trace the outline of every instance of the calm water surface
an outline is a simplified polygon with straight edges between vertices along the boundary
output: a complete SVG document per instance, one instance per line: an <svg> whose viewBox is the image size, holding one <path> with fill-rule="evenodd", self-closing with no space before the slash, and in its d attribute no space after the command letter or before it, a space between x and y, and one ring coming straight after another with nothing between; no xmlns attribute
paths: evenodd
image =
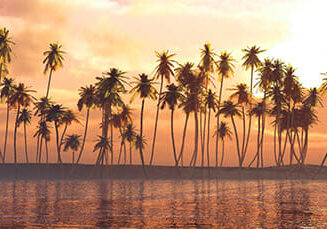
<svg viewBox="0 0 327 229"><path fill-rule="evenodd" d="M237 228L241 227L260 228L304 228L308 227L319 228L327 227L327 181L247 181L183 180L179 181L171 180L142 181L126 180L106 181L102 180L82 181L47 181L0 181L0 227L30 227L103 228L107 227L120 228L165 228L169 227L204 228Z"/></svg>

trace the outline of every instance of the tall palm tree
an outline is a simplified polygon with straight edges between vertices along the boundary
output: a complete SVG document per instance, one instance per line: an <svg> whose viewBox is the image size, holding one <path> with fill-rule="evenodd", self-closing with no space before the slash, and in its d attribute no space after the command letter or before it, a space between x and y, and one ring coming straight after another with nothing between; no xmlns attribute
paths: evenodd
<svg viewBox="0 0 327 229"><path fill-rule="evenodd" d="M242 146L241 153L242 163L244 159L246 154L245 148L246 140L246 114L245 110L247 105L251 104L251 94L249 94L247 85L243 83L239 83L241 84L236 85L236 87L229 90L235 91L234 92L230 97L231 100L236 100L236 102L240 107L241 105L242 117L243 123Z"/></svg>
<svg viewBox="0 0 327 229"><path fill-rule="evenodd" d="M130 93L132 93L133 94L130 101L131 103L138 94L142 100L141 112L140 123L140 132L139 136L144 139L143 134L143 115L145 99L149 98L154 101L157 97L157 92L153 85L153 80L155 79L149 79L147 75L143 73L139 75L139 79L135 77L135 83L134 81L135 87L131 89ZM144 165L143 147L138 147L142 164L143 168L145 164Z"/></svg>
<svg viewBox="0 0 327 229"><path fill-rule="evenodd" d="M56 139L57 157L57 161L58 163L62 163L62 161L60 151L60 145L59 128L62 123L62 118L66 110L61 104L51 104L46 114L46 121L55 123L54 124L54 125L56 133Z"/></svg>
<svg viewBox="0 0 327 229"><path fill-rule="evenodd" d="M45 57L44 61L43 59L43 64L45 64L44 72L42 73L46 74L49 70L49 76L47 89L46 96L44 97L48 98L50 86L51 81L52 73L57 70L63 66L63 59L64 61L63 55L65 52L61 50L62 47L63 46L56 42L49 44L49 50L45 51L43 54Z"/></svg>
<svg viewBox="0 0 327 229"><path fill-rule="evenodd" d="M29 124L30 124L32 116L32 112L27 109L28 108L23 108L19 115L17 122L18 122L17 126L19 127L23 122L24 126L24 136L25 150L25 154L26 162L29 163L27 148L27 138L26 133L27 133L26 129L26 125Z"/></svg>
<svg viewBox="0 0 327 229"><path fill-rule="evenodd" d="M233 62L235 61L230 54L225 51L221 53L218 60L216 64L217 66L217 71L221 82L220 85L219 97L218 98L217 126L219 125L219 121L221 101L222 95L224 78L229 78L233 75L234 71L234 69L233 71L234 66ZM218 134L216 137L216 167L218 167Z"/></svg>
<svg viewBox="0 0 327 229"><path fill-rule="evenodd" d="M77 104L79 112L80 110L81 112L84 106L87 109L86 114L86 120L84 133L82 143L79 154L77 159L76 164L78 164L80 160L84 149L86 138L88 127L89 117L90 109L96 104L95 87L92 85L89 86L81 87L79 90L80 99L79 99Z"/></svg>
<svg viewBox="0 0 327 229"><path fill-rule="evenodd" d="M124 104L120 96L120 93L126 93L125 85L129 85L125 80L125 73L120 70L116 68L112 68L107 72L103 73L102 77L97 77L98 82L95 84L96 88L95 92L97 99L97 106L102 109L102 121L101 125L102 129L102 135L103 139L108 139L108 133L109 121L111 117L112 110L112 106L121 106ZM111 163L113 163L113 128L111 124L111 134L110 143L111 147L109 148L111 153ZM101 150L100 153L108 153L108 151ZM99 155L100 158L104 158L104 156ZM103 160L100 161L103 162Z"/></svg>
<svg viewBox="0 0 327 229"><path fill-rule="evenodd" d="M50 128L47 122L45 121L41 121L38 125L35 133L33 136L33 137L37 137L37 143L36 158L36 162L40 163L41 162L42 154L42 145L43 141L45 142L46 150L46 162L48 165L48 157L49 157L48 153L48 149L47 144L50 140L51 132L50 133Z"/></svg>
<svg viewBox="0 0 327 229"><path fill-rule="evenodd" d="M9 102L11 107L13 107L17 108L17 113L15 121L14 134L14 159L15 165L17 162L17 156L16 141L18 122L18 120L20 112L20 108L23 107L27 107L33 102L34 98L30 93L34 91L27 88L24 83L20 83L16 86L14 86L14 89Z"/></svg>
<svg viewBox="0 0 327 229"><path fill-rule="evenodd" d="M222 141L222 154L220 163L220 167L222 167L224 158L225 140L226 137L229 137L227 138L232 139L232 133L226 122L222 121L221 121L218 129L217 127L216 130L214 134L214 136L217 135Z"/></svg>
<svg viewBox="0 0 327 229"><path fill-rule="evenodd" d="M225 116L223 117L230 117L233 125L236 142L237 151L239 162L239 166L242 167L243 159L242 161L242 156L240 150L238 134L236 125L234 117L240 117L241 115L241 113L238 108L236 104L235 104L231 101L225 101L222 106L219 112ZM219 115L219 114L220 113L216 114Z"/></svg>
<svg viewBox="0 0 327 229"><path fill-rule="evenodd" d="M173 123L174 117L174 113L175 109L178 104L183 98L184 96L182 92L182 88L177 86L173 83L167 86L167 91L165 91L162 93L161 102L161 109L163 109L167 103L171 112L171 136L173 149L173 153L175 162L175 165L178 166L177 154L176 151L174 135L174 121Z"/></svg>
<svg viewBox="0 0 327 229"><path fill-rule="evenodd" d="M135 140L137 133L136 135L136 130L132 123L128 123L130 124L127 124L123 131L122 136L123 139L128 141L129 142L130 150L129 149L130 157L130 165L132 165L132 145L134 144Z"/></svg>
<svg viewBox="0 0 327 229"><path fill-rule="evenodd" d="M162 92L164 79L169 83L170 83L170 77L175 75L174 74L173 67L175 61L171 59L176 55L174 54L168 54L168 51L163 51L162 53L156 52L155 53L158 59L157 62L159 62L155 69L155 76L158 80L159 77L161 82L160 87L158 99L156 117L154 131L152 146L150 162L150 166L152 165L154 153L156 138L157 127L159 115L160 101L161 96Z"/></svg>
<svg viewBox="0 0 327 229"><path fill-rule="evenodd" d="M2 162L5 163L6 150L7 146L8 127L9 122L10 104L10 99L13 93L14 89L14 79L10 78L4 77L3 82L0 84L1 88L0 95L1 100L5 100L7 106L6 111L6 126L4 142L4 147L2 157Z"/></svg>
<svg viewBox="0 0 327 229"><path fill-rule="evenodd" d="M81 136L76 134L72 134L67 136L66 137L63 142L64 146L64 150L65 152L69 149L73 150L72 151L72 164L74 164L75 158L75 150L76 152L79 148L81 144L80 138Z"/></svg>
<svg viewBox="0 0 327 229"><path fill-rule="evenodd" d="M206 107L208 107L208 122L207 139L207 160L208 168L210 165L209 157L210 155L210 148L209 150L210 142L210 123L211 111L212 109L215 113L216 111L217 103L217 99L215 94L210 88L207 94L206 92L206 94L204 100Z"/></svg>
<svg viewBox="0 0 327 229"><path fill-rule="evenodd" d="M6 64L11 62L11 58L12 50L11 46L15 44L11 39L9 36L9 30L3 27L4 28L0 28L0 82L2 78L2 72L5 72L6 69L7 71Z"/></svg>
<svg viewBox="0 0 327 229"><path fill-rule="evenodd" d="M139 135L136 135L135 140L135 149L141 151L143 151L140 149L144 149L146 144L147 144L145 139L143 139L145 138Z"/></svg>

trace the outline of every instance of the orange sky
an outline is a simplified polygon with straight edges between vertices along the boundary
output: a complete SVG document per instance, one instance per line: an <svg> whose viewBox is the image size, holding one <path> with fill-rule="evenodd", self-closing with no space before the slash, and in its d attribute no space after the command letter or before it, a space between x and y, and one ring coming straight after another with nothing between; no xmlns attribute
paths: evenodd
<svg viewBox="0 0 327 229"><path fill-rule="evenodd" d="M241 68L241 49L254 44L269 50L260 57L270 56L280 58L296 67L300 82L307 87L319 86L322 78L319 73L327 71L327 44L325 40L327 33L322 25L327 19L325 15L326 2L316 0L311 1L297 0L292 1L274 0L207 0L203 1L193 0L174 1L142 0L138 1L122 0L73 0L65 1L47 0L0 0L0 25L8 28L15 43L13 60L9 70L12 76L37 90L36 97L44 95L48 77L43 75L43 51L47 50L50 42L59 41L66 52L64 68L55 73L51 85L50 95L52 99L76 110L78 95L77 91L80 86L94 83L95 77L111 67L117 67L126 72L130 77L142 72L152 75L156 62L154 51L168 50L176 54L176 60L182 63L186 61L199 62L199 51L205 42L210 42L217 53L227 49L237 61L234 79L226 81L225 88L229 88L240 82L249 82L249 74ZM324 113L325 109L320 109L319 116L321 122L311 130L308 163L319 163L325 151L327 135L324 130L327 123ZM158 155L155 159L156 164L170 164L173 160L171 152L169 129L169 112L165 111L160 114L157 148ZM94 110L91 114L91 126L88 136L87 153L83 159L84 163L94 163L95 155L91 153L96 137L100 132L98 126L100 121L98 112ZM148 158L152 139L156 103L147 101L145 115L145 137L149 143L144 157ZM226 146L226 165L236 165L235 142L228 142ZM176 112L176 133L177 149L179 149L184 119L184 114ZM193 133L193 123L189 122L186 155L191 156ZM29 129L29 152L34 159L35 140L31 137L34 132L33 124ZM272 163L272 154L269 141L270 137L267 132L266 145L267 165ZM137 102L133 105L136 124L138 126L139 107ZM83 126L77 124L67 132L76 132L83 133ZM55 159L54 144L56 137L52 136L52 158ZM255 147L254 137L248 153L252 155ZM11 129L9 141L11 144L14 114L11 118ZM23 148L19 147L19 161L23 160ZM64 161L70 160L70 153L64 153ZM3 136L4 125L0 125L0 136ZM4 112L0 112L0 120L4 119ZM84 123L84 112L79 114ZM138 162L138 154L134 153L134 158ZM10 145L9 158L12 150ZM3 104L0 110L4 110ZM114 139L117 145L118 139Z"/></svg>

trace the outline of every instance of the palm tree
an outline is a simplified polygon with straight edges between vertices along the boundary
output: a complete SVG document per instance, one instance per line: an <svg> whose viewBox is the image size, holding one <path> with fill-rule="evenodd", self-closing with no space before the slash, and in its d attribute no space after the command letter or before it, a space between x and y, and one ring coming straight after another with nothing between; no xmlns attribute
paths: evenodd
<svg viewBox="0 0 327 229"><path fill-rule="evenodd" d="M161 104L161 109L164 109L165 105L168 104L169 108L171 111L171 136L173 149L173 153L175 162L175 165L178 166L178 162L177 157L175 145L174 132L174 121L173 123L174 117L174 111L179 102L183 99L184 95L182 93L182 88L177 86L173 83L167 86L167 91L163 92L160 100Z"/></svg>
<svg viewBox="0 0 327 229"><path fill-rule="evenodd" d="M45 64L44 72L42 73L46 74L49 70L49 76L47 89L46 96L44 97L48 98L50 86L51 81L52 73L57 70L63 66L63 63L62 63L64 59L62 55L66 53L65 52L60 50L62 46L59 43L55 42L50 44L49 50L44 52L43 55L46 56L44 60L43 59L43 64Z"/></svg>
<svg viewBox="0 0 327 229"><path fill-rule="evenodd" d="M46 114L46 121L55 123L54 124L54 125L56 133L56 139L57 157L57 162L62 163L62 161L60 151L60 143L59 132L59 128L62 123L62 118L65 112L66 108L65 108L60 104L51 104Z"/></svg>
<svg viewBox="0 0 327 229"><path fill-rule="evenodd" d="M219 121L220 109L222 94L224 78L229 78L233 75L234 71L233 70L234 66L232 62L236 61L231 57L231 54L230 54L225 51L224 53L223 51L219 57L219 59L216 64L217 66L217 71L221 81L218 102L217 122L217 126L219 125ZM218 134L216 137L216 167L218 167Z"/></svg>
<svg viewBox="0 0 327 229"><path fill-rule="evenodd" d="M209 157L209 152L210 152L209 148L210 144L209 145L210 139L210 121L211 111L212 109L215 113L216 112L217 100L215 93L214 93L210 88L208 92L205 96L204 103L205 101L206 108L207 106L209 110L208 115L208 122L207 139L207 159L208 167L210 166Z"/></svg>
<svg viewBox="0 0 327 229"><path fill-rule="evenodd" d="M23 108L19 115L17 122L18 122L17 126L19 127L23 122L24 126L24 136L25 148L25 152L26 162L29 163L28 157L27 146L26 128L26 125L31 123L32 112L27 109L28 108Z"/></svg>
<svg viewBox="0 0 327 229"><path fill-rule="evenodd" d="M79 154L77 159L76 164L78 164L80 160L84 149L86 138L88 126L90 109L95 105L96 101L95 91L95 87L92 85L88 86L82 87L79 89L80 100L79 98L77 105L80 112L83 108L85 106L87 110L86 116L86 120L84 134L82 143Z"/></svg>
<svg viewBox="0 0 327 229"><path fill-rule="evenodd" d="M11 39L9 36L9 30L8 30L5 28L0 28L0 82L2 78L2 72L5 72L6 69L7 71L6 64L11 62L11 58L12 50L11 46L15 44Z"/></svg>
<svg viewBox="0 0 327 229"><path fill-rule="evenodd" d="M145 138L139 135L136 135L135 140L135 149L138 150L144 149L146 144L147 144L145 139L143 139Z"/></svg>
<svg viewBox="0 0 327 229"><path fill-rule="evenodd" d="M127 157L126 152L126 148L125 139L123 136L123 131L128 124L132 122L132 109L129 105L125 104L123 104L121 109L120 116L121 121L121 125L119 128L122 142L121 147L124 146L124 164L126 164L126 159ZM120 153L121 155L121 150ZM120 154L119 157L120 159Z"/></svg>
<svg viewBox="0 0 327 229"><path fill-rule="evenodd" d="M155 52L156 55L158 59L157 62L160 62L159 63L155 69L155 76L158 80L159 76L161 81L160 86L158 101L157 106L156 119L155 123L153 139L152 146L150 162L150 166L152 165L154 153L156 137L157 127L159 115L160 101L161 96L163 87L163 83L164 79L169 83L170 83L170 77L175 75L174 74L173 68L173 64L175 61L171 59L176 55L174 54L168 54L168 51L164 51L161 53Z"/></svg>
<svg viewBox="0 0 327 229"><path fill-rule="evenodd" d="M240 106L241 106L243 123L243 129L242 146L241 153L242 163L244 159L246 154L245 148L246 140L246 118L245 107L250 104L251 104L251 96L248 91L247 85L243 83L239 83L241 84L236 85L236 87L229 90L235 91L230 97L231 101L235 99L237 104Z"/></svg>
<svg viewBox="0 0 327 229"><path fill-rule="evenodd" d="M60 126L64 125L64 129L63 129L59 143L59 150L61 153L61 148L68 126L70 126L73 122L80 123L75 113L69 109L66 110L65 109L60 120L59 126Z"/></svg>
<svg viewBox="0 0 327 229"><path fill-rule="evenodd" d="M75 151L77 151L81 144L80 139L81 136L76 134L72 134L67 136L66 137L63 142L64 146L64 150L65 152L69 149L73 150L72 151L72 164L74 164L75 158Z"/></svg>
<svg viewBox="0 0 327 229"><path fill-rule="evenodd" d="M97 98L97 106L102 109L102 121L101 125L102 129L102 135L103 139L108 139L108 133L109 121L111 116L112 110L112 106L121 106L124 104L120 96L120 93L126 93L125 84L128 84L125 80L125 73L116 68L112 68L107 72L103 73L102 77L97 77L98 82L96 83L96 87L95 94ZM111 141L110 145L111 155L111 163L113 163L113 128L111 124L111 136L110 141ZM104 152L108 153L108 151L101 150L100 153L104 153ZM100 158L104 158L104 156L99 155Z"/></svg>
<svg viewBox="0 0 327 229"><path fill-rule="evenodd" d="M109 154L108 153L111 147L111 144L110 139L107 138L102 136L98 136L98 139L93 151L94 152L99 150L99 151L96 163L97 165L101 164L102 165L104 164L105 156Z"/></svg>
<svg viewBox="0 0 327 229"><path fill-rule="evenodd" d="M230 139L232 139L232 133L226 122L221 121L218 129L217 127L216 130L214 134L214 136L217 135L222 141L222 155L220 163L220 167L222 167L224 158L225 140L226 136L227 137Z"/></svg>
<svg viewBox="0 0 327 229"><path fill-rule="evenodd" d="M128 123L130 124L127 124L123 131L122 136L123 139L128 141L129 143L130 153L129 151L130 155L130 165L132 165L132 144L134 144L135 140L137 133L136 135L136 130L132 123Z"/></svg>
<svg viewBox="0 0 327 229"><path fill-rule="evenodd" d="M242 161L242 156L240 150L238 134L236 126L234 117L240 117L241 115L240 111L238 109L237 105L235 104L231 101L225 101L222 106L218 114L216 115L219 115L219 113L224 114L224 117L230 117L233 125L236 142L238 156L239 162L239 166L242 167L243 159Z"/></svg>
<svg viewBox="0 0 327 229"><path fill-rule="evenodd" d="M50 140L50 134L51 136L50 128L47 122L45 121L41 121L37 127L37 130L33 136L33 137L37 137L37 143L36 158L36 162L40 163L41 162L42 152L42 146L43 140L45 141L46 151L46 162L48 165L48 149L47 144Z"/></svg>
<svg viewBox="0 0 327 229"><path fill-rule="evenodd" d="M148 75L147 75L143 73L139 75L139 79L135 77L136 81L134 82L135 86L135 87L131 89L132 90L129 92L133 94L130 101L131 103L138 94L142 100L141 112L140 123L140 135L139 133L140 138L144 138L143 135L143 113L145 100L146 98L150 98L151 100L155 100L157 97L157 92L153 85L153 80L155 79L148 79ZM143 147L137 147L140 151L140 156L142 163L143 168L144 166Z"/></svg>
<svg viewBox="0 0 327 229"><path fill-rule="evenodd" d="M24 83L20 83L16 86L14 86L14 89L9 102L11 107L13 107L17 108L17 113L15 122L14 133L14 159L15 165L17 162L17 158L16 139L17 132L19 113L20 115L20 110L21 106L23 107L27 107L33 102L34 98L34 97L30 95L31 92L35 92L34 91L27 88Z"/></svg>
<svg viewBox="0 0 327 229"><path fill-rule="evenodd" d="M4 148L2 158L2 162L5 163L6 149L7 145L8 127L9 121L10 103L10 99L13 93L14 89L14 79L10 78L4 77L3 82L0 84L1 88L0 95L1 100L6 100L7 107L6 112L6 127L4 143Z"/></svg>

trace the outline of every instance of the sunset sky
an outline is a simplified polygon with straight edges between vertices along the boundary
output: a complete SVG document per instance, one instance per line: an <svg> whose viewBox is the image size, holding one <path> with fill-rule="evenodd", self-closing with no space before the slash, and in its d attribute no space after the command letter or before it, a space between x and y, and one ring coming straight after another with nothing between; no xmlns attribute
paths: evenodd
<svg viewBox="0 0 327 229"><path fill-rule="evenodd" d="M127 72L127 76L132 77L144 72L152 76L156 63L155 51L168 50L176 55L175 59L181 63L188 61L198 64L200 57L200 50L205 42L210 42L216 53L226 50L236 59L234 78L225 82L224 88L230 88L241 82L249 83L250 74L241 67L242 48L257 45L267 50L260 58L270 57L279 58L297 68L296 74L304 87L316 87L320 85L323 77L319 74L327 71L327 32L325 28L327 3L323 0L201 0L137 0L71 0L67 1L47 0L0 0L0 26L9 28L12 39L16 44L13 48L13 58L9 73L18 82L22 81L37 91L36 98L45 95L48 76L43 74L43 52L47 50L50 43L56 41L62 44L65 55L64 67L55 73L51 84L50 95L53 100L73 109L77 112L78 88L95 82L95 77L113 66ZM326 109L319 109L319 124L311 130L308 163L320 163L327 147L327 131L325 131L327 124ZM157 146L156 164L169 164L173 162L169 128L169 114L166 110L160 113ZM88 135L86 153L82 163L94 163L96 155L92 151L96 137L100 134L99 128L100 114L95 109L91 114L91 127ZM145 134L148 144L145 154L147 163L150 153L155 115L155 102L146 101L145 122ZM226 165L236 165L236 150L234 141L228 141L226 148ZM177 113L175 122L177 149L179 149L184 117L183 113ZM265 148L266 165L272 164L271 133L267 130ZM189 160L193 143L193 123L190 121L187 141L188 145L185 152ZM31 137L34 132L34 123L29 128L29 151L34 160L35 139ZM134 110L135 124L139 127L139 100L132 104ZM83 125L74 125L68 132L83 134ZM255 130L248 153L252 156L255 146ZM1 104L0 120L5 119L5 106ZM12 135L14 114L12 114L9 143L12 143ZM55 160L54 136L52 136L52 159ZM70 153L63 152L64 160L68 162L71 158ZM19 161L23 161L23 147L19 147ZM4 125L0 125L1 146L4 132ZM84 125L84 111L78 115ZM139 154L134 152L135 162L139 162ZM23 138L18 138L19 144L23 146ZM224 91L225 99L230 92ZM8 155L11 160L11 145ZM115 138L116 145L120 142Z"/></svg>

